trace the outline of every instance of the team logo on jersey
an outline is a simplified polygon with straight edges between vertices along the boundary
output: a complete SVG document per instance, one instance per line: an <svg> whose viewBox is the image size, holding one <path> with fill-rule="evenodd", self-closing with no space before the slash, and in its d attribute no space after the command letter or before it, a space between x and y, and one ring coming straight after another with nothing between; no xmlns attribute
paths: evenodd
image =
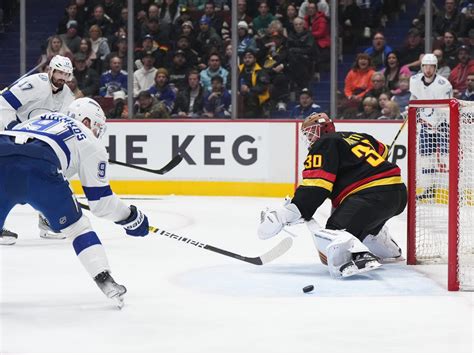
<svg viewBox="0 0 474 355"><path fill-rule="evenodd" d="M50 109L42 108L36 108L34 109L28 113L28 120L34 117L43 115L49 113L54 112L56 112Z"/></svg>
<svg viewBox="0 0 474 355"><path fill-rule="evenodd" d="M39 78L44 81L48 81L48 76L45 74L41 74L40 73Z"/></svg>

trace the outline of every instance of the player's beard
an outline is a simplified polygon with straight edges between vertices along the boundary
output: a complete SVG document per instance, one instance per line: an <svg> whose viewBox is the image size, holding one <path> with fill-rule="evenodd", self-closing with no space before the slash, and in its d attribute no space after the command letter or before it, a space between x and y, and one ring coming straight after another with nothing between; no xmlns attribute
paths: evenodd
<svg viewBox="0 0 474 355"><path fill-rule="evenodd" d="M65 82L65 80L61 79L55 80L57 79L52 78L52 83L54 88L58 91L62 90L64 86Z"/></svg>

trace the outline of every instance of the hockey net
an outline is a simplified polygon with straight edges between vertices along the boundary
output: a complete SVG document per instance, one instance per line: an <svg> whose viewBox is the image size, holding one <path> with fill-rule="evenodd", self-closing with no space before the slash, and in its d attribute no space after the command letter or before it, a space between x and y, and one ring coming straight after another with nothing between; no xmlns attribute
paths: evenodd
<svg viewBox="0 0 474 355"><path fill-rule="evenodd" d="M418 100L410 102L408 121L409 130L408 153L408 226L407 255L409 264L426 263L448 263L448 289L453 291L458 290L474 290L474 102L451 100Z"/></svg>

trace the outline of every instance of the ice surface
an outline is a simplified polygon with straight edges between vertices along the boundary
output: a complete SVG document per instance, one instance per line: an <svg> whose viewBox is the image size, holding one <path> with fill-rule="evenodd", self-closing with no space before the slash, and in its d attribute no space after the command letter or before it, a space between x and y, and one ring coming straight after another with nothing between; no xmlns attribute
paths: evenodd
<svg viewBox="0 0 474 355"><path fill-rule="evenodd" d="M317 257L314 246L304 225L290 226L290 231L299 235L290 250L280 258L265 266L255 266L170 239L153 235L143 238L127 237L118 225L91 217L92 222L106 249L114 278L128 287L124 308L120 311L103 295L78 262L70 242L39 239L36 214L29 206L17 206L10 215L6 226L21 234L17 245L0 247L0 352L56 353L89 352L130 353L149 352L360 352L364 353L405 352L473 352L473 293L446 292L446 265L408 267L404 262L388 264L371 273L344 280L333 280ZM246 256L260 255L275 245L285 234L266 241L259 240L256 236L260 210L267 206L278 206L283 199L259 198L192 197L162 196L127 201L140 207L149 217L151 224L190 238ZM389 222L392 233L405 252L405 214ZM329 205L318 210L317 219L323 224L329 213ZM316 286L312 293L304 294L301 289L310 283Z"/></svg>

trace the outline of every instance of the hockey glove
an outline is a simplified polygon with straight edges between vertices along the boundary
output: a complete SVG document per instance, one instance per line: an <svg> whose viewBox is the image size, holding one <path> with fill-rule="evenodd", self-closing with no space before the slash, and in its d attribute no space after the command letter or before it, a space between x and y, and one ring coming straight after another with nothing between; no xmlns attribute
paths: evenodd
<svg viewBox="0 0 474 355"><path fill-rule="evenodd" d="M130 205L131 212L128 218L124 220L116 222L114 223L121 225L125 230L128 235L135 236L142 236L140 237L146 236L149 232L149 224L147 216L137 209L137 207L133 205Z"/></svg>
<svg viewBox="0 0 474 355"><path fill-rule="evenodd" d="M261 212L261 220L257 232L260 239L268 239L275 236L282 230L285 225L290 225L296 222L301 218L301 214L297 206L287 200L283 207L275 209L268 209Z"/></svg>

